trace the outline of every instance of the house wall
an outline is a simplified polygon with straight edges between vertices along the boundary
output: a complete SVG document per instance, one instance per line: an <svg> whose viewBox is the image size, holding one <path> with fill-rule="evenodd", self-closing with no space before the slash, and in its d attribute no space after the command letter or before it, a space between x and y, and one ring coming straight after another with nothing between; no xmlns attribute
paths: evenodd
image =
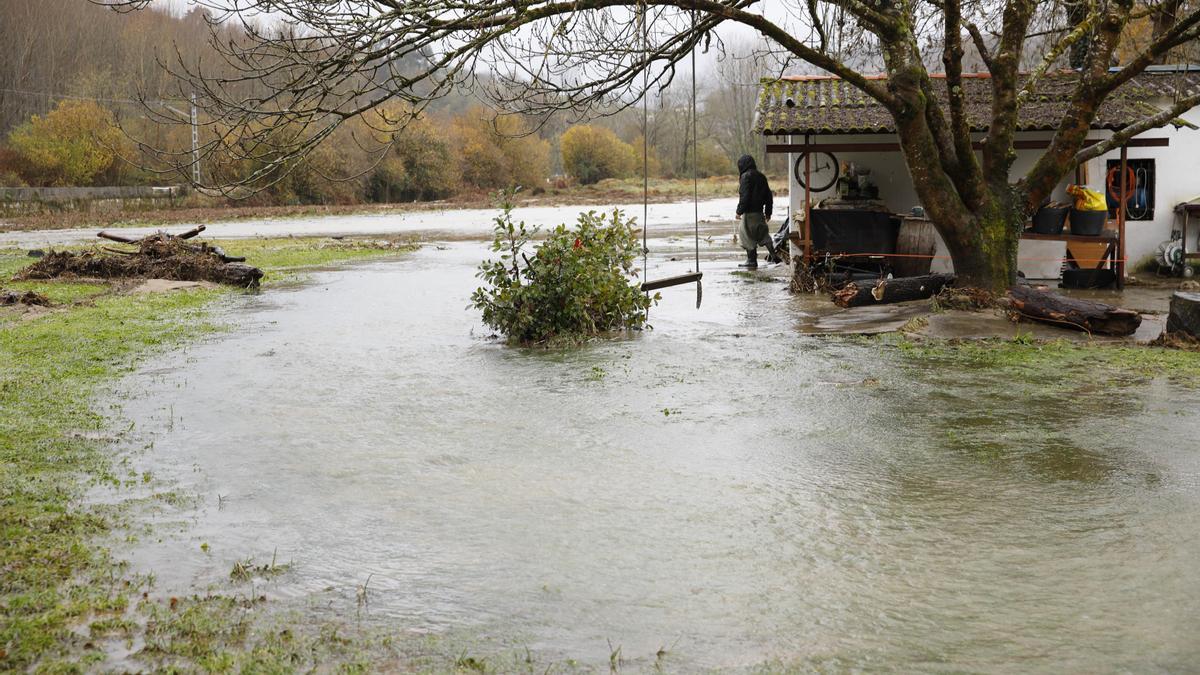
<svg viewBox="0 0 1200 675"><path fill-rule="evenodd" d="M1143 133L1146 138L1168 138L1171 146L1164 148L1129 148L1128 158L1154 158L1156 174L1155 218L1151 221L1130 221L1127 225L1126 247L1130 271L1138 261L1152 255L1160 242L1170 238L1171 230L1178 227L1178 220L1173 211L1174 205L1200 195L1200 130L1167 128ZM872 169L871 176L879 187L880 197L894 213L907 213L920 203L900 152L870 153L835 153L839 161L848 161ZM1033 279L1058 278L1066 243L1024 240L1020 243L1018 265L1027 277ZM815 137L815 143L894 143L899 139L893 134L866 134L862 135L832 135ZM1100 191L1104 189L1106 158L1119 158L1118 150L1087 163L1087 186ZM804 193L793 174L797 155L789 153L789 203L792 215L803 212ZM1017 176L1031 168L1043 150L1018 150L1013 172ZM933 261L932 270L945 272L953 271L948 251L939 236L937 258ZM1054 201L1069 201L1064 188L1075 179L1072 173L1056 189L1053 196ZM1017 135L1018 140L1048 140L1052 132L1023 132ZM1186 118L1200 127L1200 111L1193 110ZM826 192L813 194L814 203L835 193L832 188ZM1195 239L1190 237L1189 250L1200 250ZM1104 138L1110 133L1097 131L1091 135L1095 138ZM797 136L787 142L800 143L804 140Z"/></svg>

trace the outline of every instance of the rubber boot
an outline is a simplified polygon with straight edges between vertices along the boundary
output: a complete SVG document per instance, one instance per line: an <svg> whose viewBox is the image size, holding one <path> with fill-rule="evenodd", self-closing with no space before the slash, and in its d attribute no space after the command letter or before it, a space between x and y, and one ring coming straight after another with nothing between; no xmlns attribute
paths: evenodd
<svg viewBox="0 0 1200 675"><path fill-rule="evenodd" d="M758 266L757 261L757 253L756 249L747 249L747 261L739 265L739 267L749 270L757 269Z"/></svg>

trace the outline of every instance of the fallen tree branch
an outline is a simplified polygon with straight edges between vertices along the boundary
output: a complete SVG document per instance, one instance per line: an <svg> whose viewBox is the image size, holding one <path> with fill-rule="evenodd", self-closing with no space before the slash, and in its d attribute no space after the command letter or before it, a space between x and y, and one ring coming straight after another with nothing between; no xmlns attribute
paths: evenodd
<svg viewBox="0 0 1200 675"><path fill-rule="evenodd" d="M929 298L954 281L954 276L946 274L931 274L922 276L883 279L871 286L863 285L853 282L831 293L832 299L838 306L846 308L871 305L884 304Z"/></svg>
<svg viewBox="0 0 1200 675"><path fill-rule="evenodd" d="M1117 336L1128 336L1136 331L1142 320L1140 314L1135 311L1116 307L1098 302L1073 298L1027 286L1015 286L1008 293L1010 311L1018 317L1084 331L1088 333Z"/></svg>

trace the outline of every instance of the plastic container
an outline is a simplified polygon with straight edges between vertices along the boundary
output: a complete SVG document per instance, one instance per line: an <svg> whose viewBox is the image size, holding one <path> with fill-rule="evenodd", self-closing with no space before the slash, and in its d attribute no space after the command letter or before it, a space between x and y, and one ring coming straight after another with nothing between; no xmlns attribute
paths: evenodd
<svg viewBox="0 0 1200 675"><path fill-rule="evenodd" d="M1063 232L1064 226L1068 213L1071 209L1068 207L1061 207L1057 208L1045 206L1037 211L1033 216L1032 221L1032 231L1039 234L1046 234L1057 235Z"/></svg>
<svg viewBox="0 0 1200 675"><path fill-rule="evenodd" d="M1075 209L1070 210L1070 231L1072 235L1093 236L1098 236L1102 233L1107 222L1108 212L1104 210L1090 211L1082 211Z"/></svg>

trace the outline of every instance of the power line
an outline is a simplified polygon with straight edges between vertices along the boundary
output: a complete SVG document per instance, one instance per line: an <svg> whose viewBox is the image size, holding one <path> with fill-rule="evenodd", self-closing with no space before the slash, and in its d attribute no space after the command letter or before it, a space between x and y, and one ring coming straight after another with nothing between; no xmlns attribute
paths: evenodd
<svg viewBox="0 0 1200 675"><path fill-rule="evenodd" d="M94 97L65 94L54 92L43 92L10 88L0 88L0 92L42 97L50 99L57 99L80 100L107 103L141 105L149 104L188 103L186 99L167 99L141 100Z"/></svg>

